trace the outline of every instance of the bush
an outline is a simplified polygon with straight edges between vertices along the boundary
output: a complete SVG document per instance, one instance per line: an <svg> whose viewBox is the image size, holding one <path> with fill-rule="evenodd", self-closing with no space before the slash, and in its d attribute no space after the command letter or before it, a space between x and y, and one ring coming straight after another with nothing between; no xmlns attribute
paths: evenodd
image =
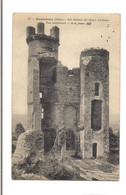
<svg viewBox="0 0 126 195"><path fill-rule="evenodd" d="M15 179L21 179L21 175L24 174L31 174L41 176L43 176L49 179L50 180L73 180L74 176L74 173L71 171L65 169L64 167L60 166L56 160L51 160L53 159L46 161L39 161L33 166L34 165L23 164L19 166L14 165L12 168L12 178Z"/></svg>
<svg viewBox="0 0 126 195"><path fill-rule="evenodd" d="M65 168L60 165L59 165L57 161L53 159L49 159L45 161L38 161L34 167L32 167L32 169L28 171L27 172L27 173L31 173L45 176L47 178L50 180L72 180L74 175L75 174L71 171L66 170Z"/></svg>
<svg viewBox="0 0 126 195"><path fill-rule="evenodd" d="M15 146L12 142L12 155L15 151L16 147L16 144Z"/></svg>
<svg viewBox="0 0 126 195"><path fill-rule="evenodd" d="M119 132L116 134L114 133L111 127L109 129L109 150L110 148L108 162L112 164L117 165L119 164Z"/></svg>
<svg viewBox="0 0 126 195"><path fill-rule="evenodd" d="M25 131L24 127L23 126L21 123L19 123L16 125L15 132L17 138L18 138L20 134L24 133Z"/></svg>
<svg viewBox="0 0 126 195"><path fill-rule="evenodd" d="M109 129L109 140L110 146L109 144L110 150L110 151L114 149L117 149L115 150L119 149L119 134L115 135L117 134L113 133L113 131L111 127Z"/></svg>

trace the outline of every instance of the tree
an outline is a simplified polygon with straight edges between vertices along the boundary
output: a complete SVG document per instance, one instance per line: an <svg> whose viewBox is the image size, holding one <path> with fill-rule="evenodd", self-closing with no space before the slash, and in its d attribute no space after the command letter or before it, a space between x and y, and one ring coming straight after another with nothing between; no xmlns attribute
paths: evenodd
<svg viewBox="0 0 126 195"><path fill-rule="evenodd" d="M22 124L21 123L17 123L15 130L16 137L18 138L21 133L25 132L25 130Z"/></svg>
<svg viewBox="0 0 126 195"><path fill-rule="evenodd" d="M111 127L109 127L109 136L111 139L112 134L113 136L113 131Z"/></svg>
<svg viewBox="0 0 126 195"><path fill-rule="evenodd" d="M109 136L110 146L110 150L115 148L119 148L119 135L114 133L111 127L109 129Z"/></svg>

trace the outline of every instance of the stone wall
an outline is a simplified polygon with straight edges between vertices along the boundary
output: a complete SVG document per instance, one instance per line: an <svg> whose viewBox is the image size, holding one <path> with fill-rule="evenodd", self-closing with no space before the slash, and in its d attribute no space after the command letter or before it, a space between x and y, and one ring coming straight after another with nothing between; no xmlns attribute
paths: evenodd
<svg viewBox="0 0 126 195"><path fill-rule="evenodd" d="M44 114L43 125L47 126L43 128L54 128L54 129L61 125L61 126L64 125L64 118L65 112L72 110L72 109L75 110L76 114L76 120L79 120L79 92L80 94L79 88L80 84L79 77L79 69L75 69L71 70L72 74L69 74L69 72L68 68L61 65L57 64L56 71L56 82L51 85L43 85L42 83L41 87L40 87L43 94L42 102L44 110Z"/></svg>
<svg viewBox="0 0 126 195"><path fill-rule="evenodd" d="M28 129L33 130L41 130L41 107L39 93L39 63L37 59L35 58L34 58L29 62L28 69L28 86L27 95L28 111Z"/></svg>

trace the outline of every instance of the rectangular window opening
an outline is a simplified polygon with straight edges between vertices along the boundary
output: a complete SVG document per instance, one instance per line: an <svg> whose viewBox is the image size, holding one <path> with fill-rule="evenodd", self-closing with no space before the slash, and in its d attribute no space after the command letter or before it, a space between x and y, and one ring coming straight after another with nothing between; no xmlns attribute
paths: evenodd
<svg viewBox="0 0 126 195"><path fill-rule="evenodd" d="M91 103L91 127L93 130L94 131L101 130L102 126L102 101L100 100L93 100Z"/></svg>
<svg viewBox="0 0 126 195"><path fill-rule="evenodd" d="M99 88L100 84L99 83L95 83L95 96L99 96Z"/></svg>
<svg viewBox="0 0 126 195"><path fill-rule="evenodd" d="M97 143L93 143L93 149L92 147L93 151L93 158L97 158Z"/></svg>
<svg viewBox="0 0 126 195"><path fill-rule="evenodd" d="M41 118L44 119L44 108L42 108Z"/></svg>

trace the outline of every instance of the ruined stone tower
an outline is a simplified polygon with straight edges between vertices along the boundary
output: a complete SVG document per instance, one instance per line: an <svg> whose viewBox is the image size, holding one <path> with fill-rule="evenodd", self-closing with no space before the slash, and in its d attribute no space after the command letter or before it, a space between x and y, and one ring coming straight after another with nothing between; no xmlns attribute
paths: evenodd
<svg viewBox="0 0 126 195"><path fill-rule="evenodd" d="M51 28L50 32L50 36L45 35L44 32L44 24L42 23L38 23L37 26L37 33L35 33L35 28L31 27L27 27L27 38L26 40L29 47L28 62L28 92L27 96L28 110L28 128L30 128L34 130L38 129L42 129L42 117L43 111L45 116L44 118L46 122L47 119L49 124L49 114L46 119L46 114L44 110L48 112L50 112L51 107L53 103L52 94L53 86L56 81L56 66L58 58L59 35L59 31L58 27L55 27Z"/></svg>
<svg viewBox="0 0 126 195"><path fill-rule="evenodd" d="M109 127L109 70L108 66L109 54L106 50L102 49L96 49L92 48L92 49L82 51L81 53L80 60L80 89L81 87L80 94L80 124L81 128L80 133L80 145L83 159L84 157L89 158L94 157L94 158L102 156L106 156L109 151L109 139L108 135L109 135L108 131Z"/></svg>
<svg viewBox="0 0 126 195"><path fill-rule="evenodd" d="M53 146L58 129L65 129L65 138L66 140L65 147L68 152L73 150L73 153L81 153L81 158L95 158L107 155L109 148L108 130L109 126L109 70L108 66L109 54L106 50L97 48L96 50L92 48L81 52L80 61L80 68L75 68L71 70L61 64L58 60L59 34L59 28L55 26L51 28L49 37L44 32L44 23L37 23L37 34L34 27L27 27L27 36L26 40L29 47L28 62L28 91L27 95L28 111L28 128L34 130L42 130L44 133L44 148L45 152L50 151Z"/></svg>

